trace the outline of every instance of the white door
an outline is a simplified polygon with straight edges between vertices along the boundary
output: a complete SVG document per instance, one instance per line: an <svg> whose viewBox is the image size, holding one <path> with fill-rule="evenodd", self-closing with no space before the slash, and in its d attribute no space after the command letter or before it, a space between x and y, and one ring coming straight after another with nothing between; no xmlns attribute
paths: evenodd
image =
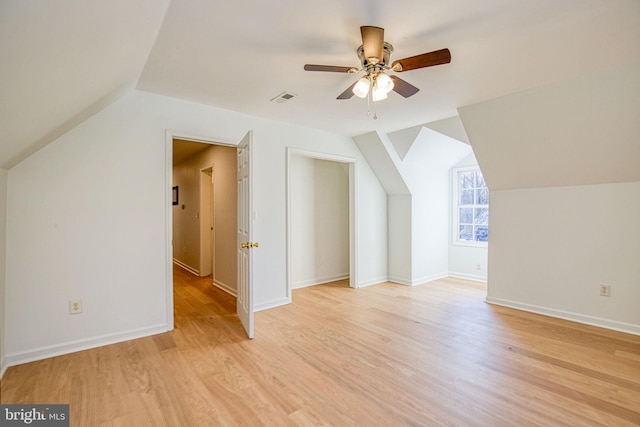
<svg viewBox="0 0 640 427"><path fill-rule="evenodd" d="M237 271L237 313L246 331L249 338L253 338L253 310L252 253L257 244L252 241L251 223L252 201L251 161L252 131L249 131L238 145L237 152L237 198L238 202L237 217Z"/></svg>

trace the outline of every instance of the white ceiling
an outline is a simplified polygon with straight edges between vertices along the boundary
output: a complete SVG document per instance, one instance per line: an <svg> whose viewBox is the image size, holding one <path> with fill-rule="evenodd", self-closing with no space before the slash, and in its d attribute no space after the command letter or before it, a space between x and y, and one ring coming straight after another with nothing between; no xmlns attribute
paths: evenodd
<svg viewBox="0 0 640 427"><path fill-rule="evenodd" d="M0 165L9 168L134 86L141 90L189 100L262 117L324 129L352 136L373 130L392 131L456 115L456 108L640 59L640 0L431 0L359 1L327 0L320 2L284 0L270 2L243 0L225 2L206 0L113 0L107 1L59 0L53 3L36 0L1 0L0 5L0 56L3 60L0 83ZM358 78L354 75L303 71L304 63L359 66L355 51L361 43L359 29L362 24L385 27L385 40L395 46L393 58L397 59L446 47L452 51L452 64L406 72L398 75L422 90L408 100L395 93L377 105L378 120L367 115L367 101L356 97L340 101L334 98ZM298 96L282 104L269 101L286 90Z"/></svg>

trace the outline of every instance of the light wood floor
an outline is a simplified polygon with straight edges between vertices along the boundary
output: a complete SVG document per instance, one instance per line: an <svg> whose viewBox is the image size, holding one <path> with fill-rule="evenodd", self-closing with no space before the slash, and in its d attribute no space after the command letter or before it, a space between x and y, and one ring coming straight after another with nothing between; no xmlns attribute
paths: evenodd
<svg viewBox="0 0 640 427"><path fill-rule="evenodd" d="M294 304L256 313L255 340L248 341L235 315L235 300L211 286L208 279L198 279L177 268L175 275L176 330L168 333L9 368L1 383L1 403L70 403L72 426L260 426L300 425L425 426L613 426L640 425L640 337L484 304L485 288L471 282L447 279L415 287L385 284L354 290L340 282L293 291Z"/></svg>

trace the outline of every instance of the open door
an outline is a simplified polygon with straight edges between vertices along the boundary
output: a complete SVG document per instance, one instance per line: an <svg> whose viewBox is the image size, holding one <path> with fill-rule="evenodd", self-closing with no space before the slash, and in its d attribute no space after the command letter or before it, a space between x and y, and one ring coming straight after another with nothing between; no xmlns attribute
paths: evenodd
<svg viewBox="0 0 640 427"><path fill-rule="evenodd" d="M252 131L249 131L238 145L237 150L237 198L238 202L237 217L237 262L238 266L237 289L237 313L249 338L253 338L253 313L252 250L258 247L258 243L252 241L251 223L252 203L251 160L252 136Z"/></svg>

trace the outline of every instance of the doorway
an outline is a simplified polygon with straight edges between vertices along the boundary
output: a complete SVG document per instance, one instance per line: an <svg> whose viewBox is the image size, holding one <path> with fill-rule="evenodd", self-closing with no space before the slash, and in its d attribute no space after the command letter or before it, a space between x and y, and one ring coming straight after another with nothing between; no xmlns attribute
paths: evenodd
<svg viewBox="0 0 640 427"><path fill-rule="evenodd" d="M237 292L236 247L237 188L236 183L236 147L178 139L173 139L173 157L172 188L178 188L178 204L173 206L173 262L201 277L211 276L213 285L236 297Z"/></svg>
<svg viewBox="0 0 640 427"><path fill-rule="evenodd" d="M237 291L236 234L237 208L237 188L236 183L237 145L197 139L179 138L172 136L167 142L167 150L171 150L167 187L172 188L174 197L168 217L168 234L171 238L168 247L169 262L168 281L168 319L173 327L174 300L173 295L173 264L195 276L207 278L210 284L235 298Z"/></svg>
<svg viewBox="0 0 640 427"><path fill-rule="evenodd" d="M325 283L340 281L351 287L357 287L355 211L356 210L355 159L295 149L288 149L287 164L287 261L288 268L287 281L288 298L291 302L292 289Z"/></svg>

